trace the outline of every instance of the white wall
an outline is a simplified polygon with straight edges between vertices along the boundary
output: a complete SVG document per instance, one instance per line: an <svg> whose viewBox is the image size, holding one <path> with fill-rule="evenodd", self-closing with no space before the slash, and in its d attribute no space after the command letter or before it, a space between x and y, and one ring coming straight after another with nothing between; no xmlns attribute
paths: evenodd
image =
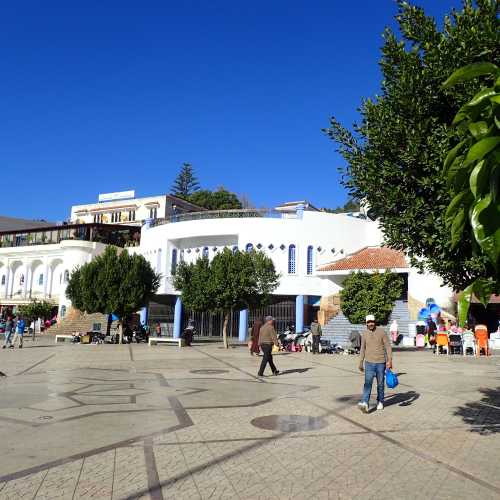
<svg viewBox="0 0 500 500"><path fill-rule="evenodd" d="M442 307L448 309L451 307L451 302L453 294L453 290L447 286L442 286L442 279L435 275L430 273L419 274L416 269L412 268L409 273L408 283L409 293L412 297L420 302L425 303L428 298L434 298L437 304Z"/></svg>
<svg viewBox="0 0 500 500"><path fill-rule="evenodd" d="M177 248L179 261L180 251L184 249L184 259L189 262L201 256L203 247L208 247L210 258L214 255L213 247L220 249L237 245L240 250L244 250L247 244L262 245L261 249L272 259L277 270L281 275L280 285L274 294L285 295L326 295L335 293L340 288L335 283L315 275L307 275L307 246L313 245L313 269L368 245L379 245L383 239L376 223L339 214L305 211L302 218L236 218L200 220L172 223L142 230L139 252L143 254L157 271L156 257L158 250L162 250L162 272L166 278L170 275L172 248ZM288 249L291 244L296 245L296 273L291 276L288 272ZM175 293L168 279L164 279L158 293L170 294ZM271 244L275 247L269 250Z"/></svg>
<svg viewBox="0 0 500 500"><path fill-rule="evenodd" d="M7 277L5 285L0 285L0 305L9 305L26 303L30 301L30 290L32 298L51 300L60 307L64 305L68 308L71 304L65 295L66 285L64 278L65 271L71 273L74 268L87 262L104 251L106 245L101 243L78 240L65 240L58 244L44 245L35 245L20 247L6 247L0 248L0 281L3 274ZM39 274L43 274L43 285L38 284ZM26 286L20 284L20 276L24 275Z"/></svg>

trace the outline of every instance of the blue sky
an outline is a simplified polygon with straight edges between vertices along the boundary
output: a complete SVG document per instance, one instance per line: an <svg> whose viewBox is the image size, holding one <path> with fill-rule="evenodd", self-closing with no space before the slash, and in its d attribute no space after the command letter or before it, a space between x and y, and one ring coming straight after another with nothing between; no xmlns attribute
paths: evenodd
<svg viewBox="0 0 500 500"><path fill-rule="evenodd" d="M361 97L373 95L379 90L378 60L384 26L393 25L397 8L393 0L346 2L337 0L301 1L264 0L244 1L95 1L40 1L6 2L0 17L0 45L2 49L0 151L3 215L61 220L69 215L70 205L96 201L99 192L135 189L138 196L168 192L182 162L192 163L203 187L214 188L221 184L238 193L244 193L258 206L271 206L287 200L308 199L318 206L337 206L347 200L336 170L344 161L334 152L334 144L321 133L332 114L348 125L355 121ZM422 0L418 3L440 19L458 1Z"/></svg>

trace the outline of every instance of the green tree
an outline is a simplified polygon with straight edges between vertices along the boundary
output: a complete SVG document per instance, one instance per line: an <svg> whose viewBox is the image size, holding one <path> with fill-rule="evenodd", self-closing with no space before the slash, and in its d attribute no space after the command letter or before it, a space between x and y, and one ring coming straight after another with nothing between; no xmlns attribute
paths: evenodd
<svg viewBox="0 0 500 500"><path fill-rule="evenodd" d="M204 190L199 190L187 197L188 201L196 204L209 210L221 210L242 209L242 204L236 194L228 191L222 187L219 187L216 191Z"/></svg>
<svg viewBox="0 0 500 500"><path fill-rule="evenodd" d="M120 338L123 321L131 314L135 312L145 305L158 289L161 276L155 272L143 256L136 254L129 255L126 249L118 253L116 247L108 246L103 254L95 258L90 262L74 270L71 275L66 291L67 296L75 307L88 313L116 314L119 318Z"/></svg>
<svg viewBox="0 0 500 500"><path fill-rule="evenodd" d="M49 302L44 300L40 301L35 299L28 303L20 306L18 310L18 315L25 319L27 323L27 327L33 321L40 319L44 321L51 318L51 314L53 309L54 309L54 305Z"/></svg>
<svg viewBox="0 0 500 500"><path fill-rule="evenodd" d="M375 273L371 274L363 272L353 272L346 278L343 284L343 288L340 293L342 311L352 324L364 324L366 315L371 314L375 315L377 323L383 325L387 324L390 315L393 309L395 301L400 297L403 290L404 282L402 278L394 273L387 271L383 273Z"/></svg>
<svg viewBox="0 0 500 500"><path fill-rule="evenodd" d="M338 150L347 162L347 167L342 169L344 185L353 197L367 201L371 214L380 221L387 245L406 252L415 266L435 272L457 290L465 288L473 279L484 275L488 271L485 258L474 254L472 237L466 235L458 246L452 246L444 215L451 200L442 166L447 150L458 141L450 125L458 109L473 97L477 87L470 82L457 87L453 95L441 88L441 84L456 68L486 59L495 61L499 59L498 0L477 0L475 7L472 0L464 0L462 11L453 11L446 17L441 32L432 17L426 16L422 9L399 0L398 22L401 38L389 29L385 31L381 58L382 84L380 95L373 99L365 99L360 107L361 121L349 132L334 117L325 133L338 144Z"/></svg>
<svg viewBox="0 0 500 500"><path fill-rule="evenodd" d="M224 346L228 348L227 327L231 311L260 306L267 304L273 291L279 285L279 276L276 272L272 260L261 252L250 252L232 251L226 248L215 256L211 262L206 258L199 259L194 263L181 263L176 269L173 280L174 287L181 291L183 302L187 308L196 311L221 311L224 315L223 338Z"/></svg>
<svg viewBox="0 0 500 500"><path fill-rule="evenodd" d="M452 249L460 246L464 240L471 240L473 244L472 251L477 255L485 259L486 272L483 276L475 278L465 289L459 302L459 319L462 325L466 320L470 302L474 293L486 307L492 293L500 293L500 93L500 69L494 64L484 62L466 66L455 71L443 85L443 89L453 88L453 92L465 82L476 80L480 77L491 77L493 86L478 88L473 98L461 107L452 121L460 140L449 152L445 160L443 172L446 178L452 200L445 213L445 220L450 233Z"/></svg>
<svg viewBox="0 0 500 500"><path fill-rule="evenodd" d="M360 209L360 205L359 201L353 198L349 198L346 203L342 206L339 206L333 209L325 208L321 209L325 212L332 213L334 213L358 212Z"/></svg>
<svg viewBox="0 0 500 500"><path fill-rule="evenodd" d="M185 198L191 195L199 189L199 183L194 173L194 170L191 164L187 163L184 163L179 173L174 181L174 183L171 189L171 194L181 197Z"/></svg>

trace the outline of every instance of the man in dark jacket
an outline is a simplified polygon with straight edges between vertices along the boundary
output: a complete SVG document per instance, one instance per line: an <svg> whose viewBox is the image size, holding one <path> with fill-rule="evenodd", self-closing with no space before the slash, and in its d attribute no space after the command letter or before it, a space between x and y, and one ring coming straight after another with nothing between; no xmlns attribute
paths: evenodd
<svg viewBox="0 0 500 500"><path fill-rule="evenodd" d="M4 350L7 346L7 345L11 348L13 348L12 339L14 332L14 322L12 317L8 316L5 326L5 341L3 346Z"/></svg>
<svg viewBox="0 0 500 500"><path fill-rule="evenodd" d="M268 363L274 375L278 375L279 373L273 362L272 352L273 346L279 347L278 340L274 325L274 318L268 315L265 319L265 324L261 328L259 334L259 344L263 353L263 357L258 374L258 376L263 376L265 368Z"/></svg>
<svg viewBox="0 0 500 500"><path fill-rule="evenodd" d="M320 325L316 319L314 319L310 326L312 338L312 353L315 354L319 354L319 350L320 340L322 333L321 325Z"/></svg>

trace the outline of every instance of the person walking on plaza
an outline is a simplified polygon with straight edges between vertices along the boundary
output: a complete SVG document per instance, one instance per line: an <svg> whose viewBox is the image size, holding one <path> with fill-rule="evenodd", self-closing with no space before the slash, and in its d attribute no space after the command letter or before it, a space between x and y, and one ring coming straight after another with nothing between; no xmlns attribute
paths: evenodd
<svg viewBox="0 0 500 500"><path fill-rule="evenodd" d="M365 373L365 379L362 399L358 404L359 409L364 413L369 413L369 401L372 389L373 379L377 377L377 410L382 410L384 407L384 390L385 372L386 368L392 368L392 349L388 337L382 328L376 326L375 318L372 314L365 317L367 329L363 332L361 346L359 368L360 371Z"/></svg>
<svg viewBox="0 0 500 500"><path fill-rule="evenodd" d="M16 334L15 334L12 346L13 348L15 345L17 340L19 339L19 348L23 348L23 338L25 327L25 322L23 318L19 318L17 322L16 329Z"/></svg>
<svg viewBox="0 0 500 500"><path fill-rule="evenodd" d="M256 319L253 326L249 331L249 341L248 345L249 347L250 355L255 355L253 354L259 355L260 351L259 342L259 338L260 330L262 326L262 322L260 319Z"/></svg>
<svg viewBox="0 0 500 500"><path fill-rule="evenodd" d="M310 327L312 338L312 353L315 354L319 354L319 350L320 340L322 333L321 325L318 323L317 319L314 319L311 324Z"/></svg>
<svg viewBox="0 0 500 500"><path fill-rule="evenodd" d="M5 339L3 347L4 350L8 345L11 348L13 348L12 341L12 339L14 331L14 324L13 320L11 316L8 316L6 321L5 328Z"/></svg>
<svg viewBox="0 0 500 500"><path fill-rule="evenodd" d="M272 352L273 346L278 347L278 340L274 325L274 318L268 315L265 319L265 324L260 328L259 337L259 343L260 347L263 352L263 357L258 374L258 376L264 376L264 371L268 363L274 375L278 375L279 372L273 362Z"/></svg>

